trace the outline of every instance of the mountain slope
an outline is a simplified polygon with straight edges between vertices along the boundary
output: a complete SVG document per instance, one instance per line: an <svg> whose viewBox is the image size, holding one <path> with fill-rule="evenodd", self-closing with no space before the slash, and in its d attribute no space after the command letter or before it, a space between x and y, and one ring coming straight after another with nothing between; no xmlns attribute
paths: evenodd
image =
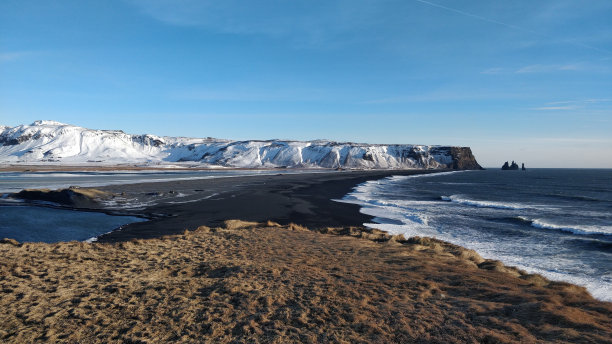
<svg viewBox="0 0 612 344"><path fill-rule="evenodd" d="M188 162L209 166L252 168L272 168L279 167L298 168L343 168L398 169L426 168L433 169L480 169L469 147L430 146L418 145L390 145L334 142L325 140L305 141L266 140L236 141L209 138L203 139L176 137L160 137L153 135L131 135L118 130L94 130L52 121L37 121L29 125L21 125L14 127L0 126L0 163L23 164L35 163L94 164L108 164L129 163L149 165Z"/></svg>

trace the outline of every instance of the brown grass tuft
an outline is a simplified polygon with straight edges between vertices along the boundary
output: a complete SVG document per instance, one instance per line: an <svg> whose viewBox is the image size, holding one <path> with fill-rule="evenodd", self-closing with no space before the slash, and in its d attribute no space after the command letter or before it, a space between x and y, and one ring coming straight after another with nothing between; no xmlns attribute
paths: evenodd
<svg viewBox="0 0 612 344"><path fill-rule="evenodd" d="M92 199L96 198L100 198L102 199L111 197L112 195L111 193L93 188L91 188L69 187L71 188L68 189L77 194L79 194Z"/></svg>
<svg viewBox="0 0 612 344"><path fill-rule="evenodd" d="M268 220L265 224L266 227L281 227L283 226L279 224L279 223Z"/></svg>
<svg viewBox="0 0 612 344"><path fill-rule="evenodd" d="M395 235L392 235L390 239L389 240L390 242L402 244L407 244L408 242L407 240L403 234L399 234Z"/></svg>
<svg viewBox="0 0 612 344"><path fill-rule="evenodd" d="M496 271L508 274L515 277L520 277L522 274L520 270L514 267L510 267L505 265L499 260L485 260L477 265L481 269Z"/></svg>
<svg viewBox="0 0 612 344"><path fill-rule="evenodd" d="M303 226L293 223L289 223L287 227L289 229L293 231L309 231L309 229Z"/></svg>
<svg viewBox="0 0 612 344"><path fill-rule="evenodd" d="M256 222L245 221L232 219L233 220L228 220L224 221L224 225L225 229L230 230L248 228L250 228L261 225L260 223Z"/></svg>
<svg viewBox="0 0 612 344"><path fill-rule="evenodd" d="M536 274L526 274L520 277L520 278L528 282L532 285L540 287L548 286L549 285L551 281L544 277L540 275Z"/></svg>
<svg viewBox="0 0 612 344"><path fill-rule="evenodd" d="M0 240L0 244L6 244L19 247L19 246L23 245L17 241L17 240L9 238L5 238Z"/></svg>
<svg viewBox="0 0 612 344"><path fill-rule="evenodd" d="M210 233L215 231L211 228L207 226L200 226L193 231L195 232L206 233Z"/></svg>

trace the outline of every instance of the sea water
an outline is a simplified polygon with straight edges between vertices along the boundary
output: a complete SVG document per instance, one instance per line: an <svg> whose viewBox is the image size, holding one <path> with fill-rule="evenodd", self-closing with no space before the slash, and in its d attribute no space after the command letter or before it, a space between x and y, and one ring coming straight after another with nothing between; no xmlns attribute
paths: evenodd
<svg viewBox="0 0 612 344"><path fill-rule="evenodd" d="M204 179L237 176L271 174L278 173L278 170L190 170L171 170L167 171L159 170L137 170L133 171L76 171L64 172L50 171L16 172L0 172L0 193L18 192L23 189L36 189L45 188L54 189L65 188L75 185L83 187L92 187L121 184L130 184L148 182L162 182L182 180ZM301 173L300 169L288 171L282 173Z"/></svg>
<svg viewBox="0 0 612 344"><path fill-rule="evenodd" d="M98 236L107 233L124 225L135 222L145 221L145 219L131 216L114 216L98 212L78 211L26 205L15 205L11 206L0 206L0 238L8 238L15 239L20 242L47 242L47 243L76 240L80 241L93 240Z"/></svg>
<svg viewBox="0 0 612 344"><path fill-rule="evenodd" d="M505 171L495 170L456 172L409 176L395 176L358 185L343 201L362 205L361 212L374 216L374 223L365 225L408 236L430 236L472 249L489 259L498 259L506 264L518 267L532 273L539 273L551 279L566 281L584 286L597 298L612 302L612 169L530 169L526 171Z"/></svg>

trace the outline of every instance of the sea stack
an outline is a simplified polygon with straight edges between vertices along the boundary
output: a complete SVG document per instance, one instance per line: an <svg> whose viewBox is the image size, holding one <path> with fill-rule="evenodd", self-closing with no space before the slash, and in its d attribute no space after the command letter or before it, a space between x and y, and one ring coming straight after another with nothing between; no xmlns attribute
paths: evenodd
<svg viewBox="0 0 612 344"><path fill-rule="evenodd" d="M501 169L504 170L518 170L519 168L518 164L514 161L513 160L510 166L508 163L508 161L506 161L502 167Z"/></svg>

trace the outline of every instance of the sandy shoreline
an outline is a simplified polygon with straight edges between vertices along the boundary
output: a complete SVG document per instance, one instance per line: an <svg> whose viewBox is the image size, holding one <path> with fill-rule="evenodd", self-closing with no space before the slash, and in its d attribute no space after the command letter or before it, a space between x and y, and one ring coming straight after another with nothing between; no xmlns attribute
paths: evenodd
<svg viewBox="0 0 612 344"><path fill-rule="evenodd" d="M436 172L421 170L405 170L401 171L367 171L323 172L296 174L284 174L247 176L119 185L97 188L105 192L118 194L134 203L146 203L155 198L155 204L146 205L144 209L128 210L124 213L149 217L151 221L127 225L120 231L115 231L100 237L100 242L109 242L158 237L163 235L181 233L184 229L195 228L202 225L211 226L221 226L226 219L238 218L248 221L260 222L269 220L284 224L295 223L312 228L321 228L331 226L359 226L370 221L371 217L360 213L358 205L337 202L332 199L341 199L357 185L366 181L378 179L393 175L407 175Z"/></svg>

